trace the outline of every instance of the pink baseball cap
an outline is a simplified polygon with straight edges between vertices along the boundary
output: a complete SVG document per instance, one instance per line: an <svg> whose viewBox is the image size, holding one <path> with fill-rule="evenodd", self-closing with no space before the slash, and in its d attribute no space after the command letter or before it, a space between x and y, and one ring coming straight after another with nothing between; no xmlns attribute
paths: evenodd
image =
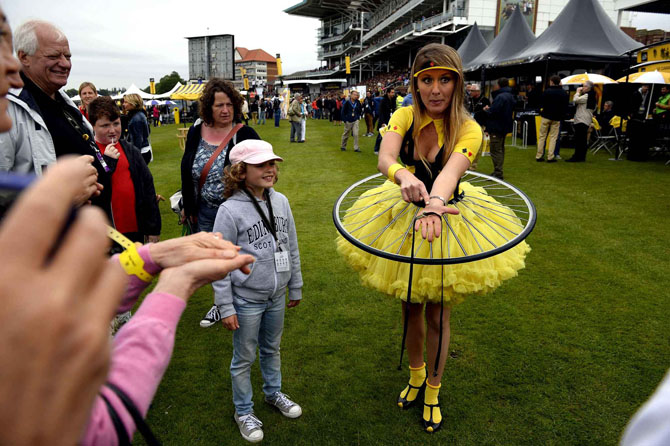
<svg viewBox="0 0 670 446"><path fill-rule="evenodd" d="M283 159L273 153L273 148L271 144L265 141L261 140L248 139L237 144L231 149L230 156L230 160L233 165L242 162L254 165L263 163L272 160L283 161Z"/></svg>

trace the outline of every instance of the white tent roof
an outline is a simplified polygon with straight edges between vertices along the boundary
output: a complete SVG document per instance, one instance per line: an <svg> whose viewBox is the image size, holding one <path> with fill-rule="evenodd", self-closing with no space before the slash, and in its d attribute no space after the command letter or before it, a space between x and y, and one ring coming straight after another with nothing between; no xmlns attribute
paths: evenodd
<svg viewBox="0 0 670 446"><path fill-rule="evenodd" d="M135 84L132 84L128 89L123 92L113 96L111 98L115 100L122 99L124 95L131 94L138 94L144 100L149 99L153 99L155 95L153 95L146 93L138 88Z"/></svg>
<svg viewBox="0 0 670 446"><path fill-rule="evenodd" d="M168 92L158 95L153 95L146 93L138 88L135 84L132 84L126 91L110 97L114 100L122 99L124 95L135 93L140 95L143 100L154 99L165 99L170 97L178 88L182 86L181 82L177 82L173 88Z"/></svg>
<svg viewBox="0 0 670 446"><path fill-rule="evenodd" d="M153 99L154 95L153 95L146 93L138 88L135 84L132 84L123 94L123 95L132 94L138 94L143 99Z"/></svg>
<svg viewBox="0 0 670 446"><path fill-rule="evenodd" d="M178 88L182 86L181 82L177 82L173 88L169 91L165 93L156 95L153 96L154 99L158 99L169 98Z"/></svg>

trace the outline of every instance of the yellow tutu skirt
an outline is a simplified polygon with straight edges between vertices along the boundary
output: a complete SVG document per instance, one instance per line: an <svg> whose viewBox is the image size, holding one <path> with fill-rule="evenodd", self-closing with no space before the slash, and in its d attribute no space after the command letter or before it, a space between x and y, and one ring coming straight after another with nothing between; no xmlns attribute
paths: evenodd
<svg viewBox="0 0 670 446"><path fill-rule="evenodd" d="M411 303L428 302L439 303L443 291L445 305L460 304L468 294L483 294L495 289L505 280L515 277L525 265L525 258L531 247L523 241L510 249L490 258L464 263L445 265L414 265ZM342 220L343 226L355 237L369 241L378 237L371 246L389 253L410 256L413 229L408 230L412 224L417 208L400 200L392 206L400 195L399 186L387 181L380 186L364 193L346 212ZM505 244L505 239L485 221L509 225L510 218L520 223L513 211L499 203L482 188L463 181L459 186L466 196L484 194L491 211L484 207L477 207L476 212L464 205L456 205L461 214L447 216L453 232L443 223L441 237L432 242L433 257L463 257L462 245L466 252L473 253L482 251L473 235L472 226L468 227L464 218L474 225L490 240L498 246ZM368 253L356 247L342 237L337 237L337 249L350 265L359 272L363 285L406 301L409 275L409 264L385 259ZM431 245L422 238L420 232L415 232L415 257L429 258ZM506 216L502 218L500 209L504 209Z"/></svg>

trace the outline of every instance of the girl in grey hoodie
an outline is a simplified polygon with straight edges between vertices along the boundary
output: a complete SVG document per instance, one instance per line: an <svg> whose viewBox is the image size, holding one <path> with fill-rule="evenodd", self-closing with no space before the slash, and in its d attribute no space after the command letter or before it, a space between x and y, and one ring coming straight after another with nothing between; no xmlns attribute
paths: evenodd
<svg viewBox="0 0 670 446"><path fill-rule="evenodd" d="M224 202L219 208L214 225L214 231L222 233L224 239L240 246L240 253L253 255L256 259L249 275L232 273L222 280L214 282L215 300L225 327L233 332L233 356L230 368L235 409L235 419L242 435L247 441L256 442L263 439L262 424L253 412L252 389L250 378L250 369L256 358L256 348L260 350L260 365L264 383L265 401L280 410L282 414L290 418L298 418L303 410L281 391L280 342L282 333L285 307L296 307L301 301L302 280L296 230L287 197L272 188L277 179L276 161L283 160L274 154L270 144L261 140L246 140L233 147L230 154L231 165L224 170L225 179ZM285 303L288 289L289 303Z"/></svg>

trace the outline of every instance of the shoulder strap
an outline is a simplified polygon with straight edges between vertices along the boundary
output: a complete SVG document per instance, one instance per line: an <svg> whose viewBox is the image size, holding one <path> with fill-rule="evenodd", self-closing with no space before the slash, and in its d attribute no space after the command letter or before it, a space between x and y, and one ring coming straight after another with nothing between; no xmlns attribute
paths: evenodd
<svg viewBox="0 0 670 446"><path fill-rule="evenodd" d="M244 125L240 123L235 126L224 139L218 147L214 152L204 167L201 173L199 181L199 190L201 190L206 180L208 174L212 166L216 159L228 144L233 137Z"/></svg>
<svg viewBox="0 0 670 446"><path fill-rule="evenodd" d="M146 423L140 412L131 399L117 386L109 382L108 381L105 385L116 394L132 417L138 430L143 437L147 445L152 446L160 446L160 443ZM128 437L127 433L125 437Z"/></svg>
<svg viewBox="0 0 670 446"><path fill-rule="evenodd" d="M130 441L129 436L127 432L123 423L118 414L109 401L101 392L99 395L102 399L106 406L109 415L112 421L115 430L117 435L118 443L121 446L130 446Z"/></svg>

